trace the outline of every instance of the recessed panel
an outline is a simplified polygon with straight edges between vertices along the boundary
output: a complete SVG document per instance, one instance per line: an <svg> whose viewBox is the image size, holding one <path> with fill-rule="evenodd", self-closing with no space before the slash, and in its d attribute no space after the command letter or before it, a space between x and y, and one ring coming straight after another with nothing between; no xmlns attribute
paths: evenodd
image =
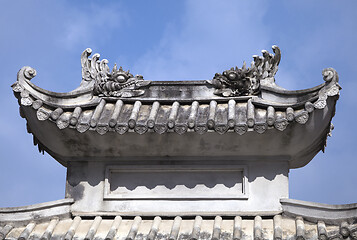
<svg viewBox="0 0 357 240"><path fill-rule="evenodd" d="M180 166L179 168L166 167L154 168L145 168L109 166L106 171L105 194L104 199L236 199L247 198L245 167L223 167L219 166L201 167L197 168Z"/></svg>

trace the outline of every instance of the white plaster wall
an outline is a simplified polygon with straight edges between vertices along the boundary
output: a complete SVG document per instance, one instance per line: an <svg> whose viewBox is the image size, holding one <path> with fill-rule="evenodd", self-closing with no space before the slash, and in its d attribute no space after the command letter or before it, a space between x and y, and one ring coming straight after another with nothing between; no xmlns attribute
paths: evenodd
<svg viewBox="0 0 357 240"><path fill-rule="evenodd" d="M160 213L161 215L182 214L200 214L204 215L224 213L235 213L244 212L246 213L260 211L272 212L281 210L281 205L279 201L282 198L288 198L288 163L283 161L277 162L251 161L247 162L243 161L238 161L233 164L242 165L246 165L248 169L248 199L231 200L223 199L219 199L221 193L217 192L217 200L187 200L183 199L157 200L104 200L104 183L106 166L113 165L113 162L108 163L104 162L72 162L68 167L66 193L66 197L74 198L75 202L72 206L72 212L84 212L88 213L93 212L119 212L125 214L134 214L139 211L142 215ZM213 164L221 163L218 161Z"/></svg>

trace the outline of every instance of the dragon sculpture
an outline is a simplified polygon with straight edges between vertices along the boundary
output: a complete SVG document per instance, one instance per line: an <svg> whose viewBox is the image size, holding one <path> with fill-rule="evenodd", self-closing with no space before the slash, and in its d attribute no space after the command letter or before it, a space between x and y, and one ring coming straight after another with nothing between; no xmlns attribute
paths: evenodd
<svg viewBox="0 0 357 240"><path fill-rule="evenodd" d="M87 83L93 82L93 94L97 96L104 97L117 97L128 98L143 95L145 91L139 88L149 85L150 81L143 80L143 76L139 75L133 76L129 71L124 71L121 66L118 70L116 63L111 72L108 65L108 60L104 59L99 61L100 55L96 53L90 59L89 56L91 55L92 51L89 47L81 54L82 76L83 81Z"/></svg>
<svg viewBox="0 0 357 240"><path fill-rule="evenodd" d="M220 73L216 73L213 79L206 81L210 84L215 88L214 94L217 95L227 97L243 96L252 95L257 95L260 91L261 81L265 80L268 82L275 82L274 77L278 69L278 67L281 57L281 53L279 47L274 45L272 48L275 54L276 55L272 54L265 50L262 51L263 56L259 56L255 55L253 57L254 61L252 61L251 65L248 69L244 61L242 68L235 67L225 71L221 75Z"/></svg>

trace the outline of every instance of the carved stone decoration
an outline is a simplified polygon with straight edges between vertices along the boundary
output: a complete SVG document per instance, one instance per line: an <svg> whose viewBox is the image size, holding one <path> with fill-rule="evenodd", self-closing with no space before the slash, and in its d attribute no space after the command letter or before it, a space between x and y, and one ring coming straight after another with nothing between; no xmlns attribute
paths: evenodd
<svg viewBox="0 0 357 240"><path fill-rule="evenodd" d="M20 93L23 89L22 85L18 84L18 82L16 82L11 86L14 92Z"/></svg>
<svg viewBox="0 0 357 240"><path fill-rule="evenodd" d="M350 233L351 239L356 240L357 238L357 226L352 226L350 229Z"/></svg>
<svg viewBox="0 0 357 240"><path fill-rule="evenodd" d="M263 56L259 56L255 55L253 57L254 60L249 68L246 67L246 63L244 61L242 68L235 67L225 71L221 75L220 73L216 73L213 79L206 81L215 87L214 94L225 97L245 96L250 95L255 95L259 94L260 90L260 81L264 79L272 79L274 82L274 77L278 69L281 57L281 53L279 48L275 44L272 48L275 54L274 55L265 50L262 51Z"/></svg>
<svg viewBox="0 0 357 240"><path fill-rule="evenodd" d="M98 126L97 125L96 130L100 135L104 135L107 131L108 132L109 129L108 126Z"/></svg>
<svg viewBox="0 0 357 240"><path fill-rule="evenodd" d="M295 121L299 123L300 124L304 124L308 121L309 117L309 116L308 112L303 110L304 111L302 111L295 116Z"/></svg>
<svg viewBox="0 0 357 240"><path fill-rule="evenodd" d="M236 125L234 129L236 133L239 133L237 134L242 135L246 133L248 129L248 128L247 124L239 124L237 125Z"/></svg>
<svg viewBox="0 0 357 240"><path fill-rule="evenodd" d="M335 69L331 68L327 68L322 71L323 78L325 82L325 86L319 91L319 96L318 100L314 103L314 107L318 109L322 109L325 108L326 104L326 99L327 101L328 96L334 96L339 95L339 90L341 90L342 89L338 82L339 78L337 73Z"/></svg>
<svg viewBox="0 0 357 240"><path fill-rule="evenodd" d="M40 108L39 108L36 114L37 115L37 119L41 121L43 121L47 120L50 116L51 111L42 107Z"/></svg>
<svg viewBox="0 0 357 240"><path fill-rule="evenodd" d="M99 61L100 55L95 53L90 59L89 57L93 51L89 48L88 48L82 53L81 57L82 73L82 78L84 82L94 82L93 93L94 95L102 97L119 97L126 98L135 97L143 95L145 91L139 88L149 85L151 81L145 81L141 75L134 76L128 71L124 71L122 67L118 69L116 63L111 72L108 65L108 60L104 59Z"/></svg>
<svg viewBox="0 0 357 240"><path fill-rule="evenodd" d="M36 76L37 74L36 70L30 67L25 67L24 71L23 73L25 78L29 80L30 80Z"/></svg>
<svg viewBox="0 0 357 240"><path fill-rule="evenodd" d="M88 124L84 123L79 123L81 124L77 124L76 129L77 127L78 132L83 133L87 131L90 127L91 126L87 123Z"/></svg>
<svg viewBox="0 0 357 240"><path fill-rule="evenodd" d="M20 99L21 105L26 106L31 106L33 102L33 99L30 97L30 93L26 90L25 89L20 92L21 100Z"/></svg>
<svg viewBox="0 0 357 240"><path fill-rule="evenodd" d="M141 135L147 132L148 131L148 127L144 124L136 124L136 125L134 129L135 132Z"/></svg>
<svg viewBox="0 0 357 240"><path fill-rule="evenodd" d="M187 132L188 126L187 124L176 124L174 130L175 132L181 135Z"/></svg>
<svg viewBox="0 0 357 240"><path fill-rule="evenodd" d="M122 135L123 134L127 132L129 128L127 124L117 124L115 128L116 132L117 132Z"/></svg>
<svg viewBox="0 0 357 240"><path fill-rule="evenodd" d="M24 106L31 106L33 101L32 100L30 97L22 97L21 100L21 104Z"/></svg>
<svg viewBox="0 0 357 240"><path fill-rule="evenodd" d="M56 123L59 129L62 129L60 130L67 128L69 126L69 122L68 121L58 120Z"/></svg>
<svg viewBox="0 0 357 240"><path fill-rule="evenodd" d="M216 124L214 128L216 132L222 135L223 134L227 132L228 130L228 125L222 124Z"/></svg>
<svg viewBox="0 0 357 240"><path fill-rule="evenodd" d="M15 93L20 93L21 98L20 101L21 105L26 106L30 106L32 105L34 100L30 97L30 93L20 84L18 79L14 84L11 85L12 88ZM36 70L30 67L26 66L19 70L17 78L19 78L24 77L25 79L30 81L31 79L35 77L37 73ZM38 109L40 106L37 108Z"/></svg>
<svg viewBox="0 0 357 240"><path fill-rule="evenodd" d="M265 123L256 123L254 126L254 130L260 134L264 133L265 132L267 128L267 124Z"/></svg>
<svg viewBox="0 0 357 240"><path fill-rule="evenodd" d="M167 130L167 124L156 124L154 127L154 131L158 133L158 134L162 134L166 132Z"/></svg>
<svg viewBox="0 0 357 240"><path fill-rule="evenodd" d="M285 119L279 119L275 121L274 126L277 130L282 131L284 131L286 128L288 124L288 120L284 118Z"/></svg>
<svg viewBox="0 0 357 240"><path fill-rule="evenodd" d="M40 100L35 100L32 105L32 108L36 110L38 110L43 104L44 103Z"/></svg>
<svg viewBox="0 0 357 240"><path fill-rule="evenodd" d="M195 132L197 132L199 134L203 134L207 132L207 130L208 130L206 125L204 124L196 124L194 128Z"/></svg>

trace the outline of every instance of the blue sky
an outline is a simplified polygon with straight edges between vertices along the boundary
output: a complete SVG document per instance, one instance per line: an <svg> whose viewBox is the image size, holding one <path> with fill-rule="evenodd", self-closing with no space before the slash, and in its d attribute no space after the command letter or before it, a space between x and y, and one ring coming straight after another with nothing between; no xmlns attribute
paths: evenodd
<svg viewBox="0 0 357 240"><path fill-rule="evenodd" d="M17 103L10 86L16 79L16 73L23 66L28 65L36 69L38 74L32 81L42 88L59 92L66 92L76 88L81 80L80 54L87 46L107 58L111 67L116 62L133 73L143 75L146 80L197 80L210 79L217 73L236 65L241 66L244 59L250 64L252 54L259 54L262 49L271 50L272 45L277 44L282 50L282 58L275 81L281 86L291 90L309 88L323 83L321 72L323 68L334 67L339 73L342 90L333 122L335 126L332 137L328 139L326 152L318 154L306 167L290 171L290 198L334 204L357 202L356 173L357 167L356 146L356 129L357 109L356 105L357 73L356 62L353 57L357 56L357 1L322 1L296 0L290 1L237 1L233 0L148 1L1 1L0 20L1 79L0 84L0 99L2 110L0 117L0 194L0 207L27 205L64 198L65 169L47 154L41 155L32 144L32 136L26 132L25 120L20 118Z"/></svg>

